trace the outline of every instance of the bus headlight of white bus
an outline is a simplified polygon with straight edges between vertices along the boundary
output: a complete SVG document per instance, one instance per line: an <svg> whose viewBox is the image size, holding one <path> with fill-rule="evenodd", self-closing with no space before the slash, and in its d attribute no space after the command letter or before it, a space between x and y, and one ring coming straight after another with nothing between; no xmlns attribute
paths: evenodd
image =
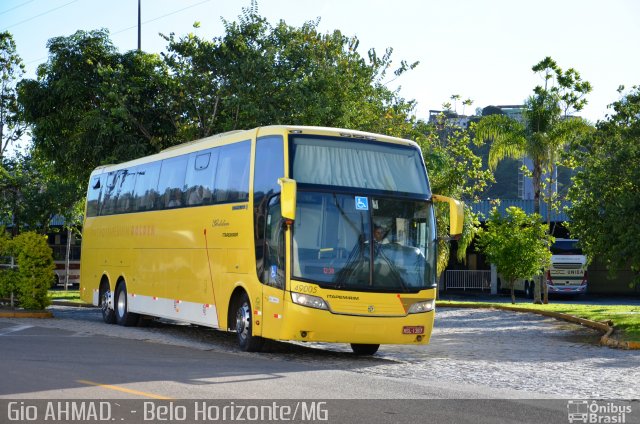
<svg viewBox="0 0 640 424"><path fill-rule="evenodd" d="M322 298L315 296L293 292L291 292L292 301L297 304L308 307L319 309L327 310L329 309L327 304Z"/></svg>
<svg viewBox="0 0 640 424"><path fill-rule="evenodd" d="M432 311L435 307L435 300L433 299L429 299L431 300L421 301L417 302L412 305L411 306L408 311L408 314L412 314L419 313L428 312Z"/></svg>

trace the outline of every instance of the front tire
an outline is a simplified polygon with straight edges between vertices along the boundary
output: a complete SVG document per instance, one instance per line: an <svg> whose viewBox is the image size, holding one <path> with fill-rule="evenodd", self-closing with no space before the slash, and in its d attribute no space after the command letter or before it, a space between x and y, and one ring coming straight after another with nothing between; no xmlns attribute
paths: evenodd
<svg viewBox="0 0 640 424"><path fill-rule="evenodd" d="M128 307L128 300L127 295L126 284L123 282L118 285L116 290L115 303L115 315L117 324L124 326L136 326L139 319L139 315L135 313L129 312Z"/></svg>
<svg viewBox="0 0 640 424"><path fill-rule="evenodd" d="M378 344L353 344L352 342L351 347L355 355L364 356L370 356L374 354L378 351L380 345Z"/></svg>
<svg viewBox="0 0 640 424"><path fill-rule="evenodd" d="M261 350L265 340L261 337L253 335L252 312L250 301L246 293L243 293L237 304L235 329L238 337L238 341L240 349L247 352L257 352Z"/></svg>

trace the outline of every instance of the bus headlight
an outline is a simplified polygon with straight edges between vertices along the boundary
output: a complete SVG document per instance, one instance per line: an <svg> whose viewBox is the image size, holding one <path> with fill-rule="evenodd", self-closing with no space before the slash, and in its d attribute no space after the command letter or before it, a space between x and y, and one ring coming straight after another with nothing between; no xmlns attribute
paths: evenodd
<svg viewBox="0 0 640 424"><path fill-rule="evenodd" d="M293 292L291 292L292 301L297 304L308 307L319 309L328 310L328 306L326 302L322 298L315 296Z"/></svg>
<svg viewBox="0 0 640 424"><path fill-rule="evenodd" d="M435 301L436 300L432 299L430 300L422 301L414 303L409 309L407 314L413 314L418 313L429 312L433 310L435 306Z"/></svg>

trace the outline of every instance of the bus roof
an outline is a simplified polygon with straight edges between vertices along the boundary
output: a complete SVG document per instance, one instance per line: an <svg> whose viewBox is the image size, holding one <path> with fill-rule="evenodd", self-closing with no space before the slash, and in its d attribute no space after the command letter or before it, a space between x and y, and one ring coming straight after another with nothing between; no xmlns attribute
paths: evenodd
<svg viewBox="0 0 640 424"><path fill-rule="evenodd" d="M273 125L246 130L234 130L187 142L166 148L158 153L118 164L101 165L93 170L92 175L120 169L124 166L134 166L152 161L160 160L191 152L257 137L275 134L308 134L326 136L334 136L350 138L361 140L378 141L406 145L418 148L418 144L410 140L378 134L348 129L313 126Z"/></svg>

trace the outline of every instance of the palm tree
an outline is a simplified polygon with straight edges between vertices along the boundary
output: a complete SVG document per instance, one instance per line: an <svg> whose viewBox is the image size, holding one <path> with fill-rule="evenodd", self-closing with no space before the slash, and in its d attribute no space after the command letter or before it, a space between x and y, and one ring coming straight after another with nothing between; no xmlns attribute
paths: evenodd
<svg viewBox="0 0 640 424"><path fill-rule="evenodd" d="M458 94L452 94L450 98L454 103L454 111L457 115L457 101L460 100L461 96Z"/></svg>
<svg viewBox="0 0 640 424"><path fill-rule="evenodd" d="M466 106L470 106L475 102L469 98L462 102L463 108L462 114L465 115L465 110Z"/></svg>
<svg viewBox="0 0 640 424"><path fill-rule="evenodd" d="M581 80L579 75L573 68L563 72L550 57L545 59L533 67L534 71L543 73L545 80L544 87L539 86L534 89L534 95L530 96L524 104L523 123L504 115L492 115L482 118L475 127L475 133L478 140L491 142L488 165L492 171L502 159L509 158L521 159L528 156L533 162L532 177L534 196L534 212L540 214L540 198L543 173L552 171L556 164L560 154L570 141L591 130L591 126L581 118L568 116L569 110L579 111L586 103L583 96L592 90L590 84ZM540 283L535 290L535 303L540 303Z"/></svg>

